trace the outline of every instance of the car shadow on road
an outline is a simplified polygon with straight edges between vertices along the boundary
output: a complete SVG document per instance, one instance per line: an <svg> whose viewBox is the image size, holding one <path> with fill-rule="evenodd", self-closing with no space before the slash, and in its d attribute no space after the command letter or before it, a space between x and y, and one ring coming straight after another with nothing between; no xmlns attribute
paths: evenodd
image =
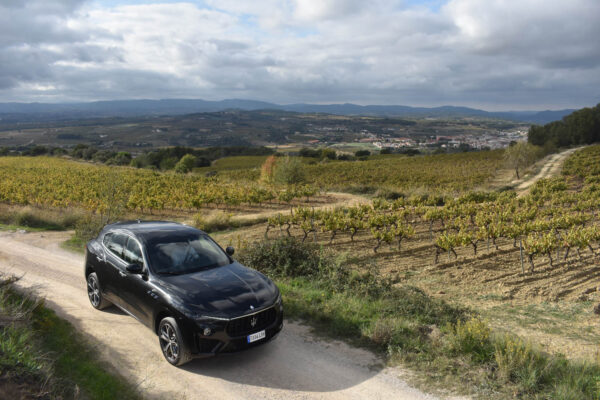
<svg viewBox="0 0 600 400"><path fill-rule="evenodd" d="M305 328L294 324L290 329L286 329L273 341L238 353L222 354L212 358L195 360L182 367L186 371L244 385L296 391L315 392L327 392L343 390L353 387L378 375L383 369L382 361L369 352L361 349L357 349L338 342L328 342L304 333Z"/></svg>

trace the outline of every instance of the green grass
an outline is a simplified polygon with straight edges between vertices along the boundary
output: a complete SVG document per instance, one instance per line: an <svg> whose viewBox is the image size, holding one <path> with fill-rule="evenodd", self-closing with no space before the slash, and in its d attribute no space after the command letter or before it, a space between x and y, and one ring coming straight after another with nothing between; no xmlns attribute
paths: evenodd
<svg viewBox="0 0 600 400"><path fill-rule="evenodd" d="M0 224L0 231L14 231L21 230L29 232L33 232L46 231L49 229L41 228L34 228L26 226L9 224Z"/></svg>
<svg viewBox="0 0 600 400"><path fill-rule="evenodd" d="M7 381L25 385L21 388L23 392L33 396L46 392L45 398L74 398L79 397L93 399L137 399L141 397L124 378L110 371L109 366L98 360L92 344L87 341L70 323L60 318L51 310L43 306L43 303L31 296L15 290L10 280L2 279L0 283L0 315L3 320L15 320L0 327L0 375Z"/></svg>
<svg viewBox="0 0 600 400"><path fill-rule="evenodd" d="M79 237L75 235L72 236L72 237L65 241L60 245L63 249L75 252L83 253L85 248L86 242L86 241Z"/></svg>

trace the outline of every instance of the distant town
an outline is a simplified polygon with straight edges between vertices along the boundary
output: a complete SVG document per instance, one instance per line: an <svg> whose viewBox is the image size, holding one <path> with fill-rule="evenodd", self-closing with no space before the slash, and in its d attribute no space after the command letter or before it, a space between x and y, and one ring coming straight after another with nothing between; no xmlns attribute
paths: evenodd
<svg viewBox="0 0 600 400"><path fill-rule="evenodd" d="M512 142L527 140L527 130L522 129L508 132L499 131L474 135L467 134L455 136L445 136L433 135L424 140L403 137L399 138L385 138L370 134L371 137L359 140L362 142L369 142L379 149L388 148L396 149L413 148L430 148L434 147L449 148L459 148L462 146L468 146L473 149L492 149L505 148Z"/></svg>

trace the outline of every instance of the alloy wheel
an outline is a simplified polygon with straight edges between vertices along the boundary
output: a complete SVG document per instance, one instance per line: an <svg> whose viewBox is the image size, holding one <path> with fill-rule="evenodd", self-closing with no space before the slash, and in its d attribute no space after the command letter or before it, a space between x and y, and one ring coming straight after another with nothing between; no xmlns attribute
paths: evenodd
<svg viewBox="0 0 600 400"><path fill-rule="evenodd" d="M175 330L170 323L164 323L160 330L160 342L162 350L166 358L172 363L176 363L179 356L179 346Z"/></svg>
<svg viewBox="0 0 600 400"><path fill-rule="evenodd" d="M88 289L88 295L91 303L94 307L98 307L100 304L101 299L100 298L100 292L97 280L92 276L90 275L88 278L88 283L87 281Z"/></svg>

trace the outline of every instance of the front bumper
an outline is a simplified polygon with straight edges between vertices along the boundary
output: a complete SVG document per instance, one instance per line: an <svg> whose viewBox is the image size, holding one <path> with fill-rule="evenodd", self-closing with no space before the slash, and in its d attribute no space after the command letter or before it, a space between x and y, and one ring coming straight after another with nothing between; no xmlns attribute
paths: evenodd
<svg viewBox="0 0 600 400"><path fill-rule="evenodd" d="M276 303L274 305L250 314L219 323L210 325L211 331L210 335L204 335L204 329L206 326L202 324L194 323L186 329L184 334L187 338L189 348L195 358L201 358L212 357L219 353L228 353L241 351L267 343L276 337L283 328L283 308L281 304ZM246 342L249 335L263 330L265 331L265 338L259 340L251 343ZM253 327L248 324L254 316L257 324Z"/></svg>

